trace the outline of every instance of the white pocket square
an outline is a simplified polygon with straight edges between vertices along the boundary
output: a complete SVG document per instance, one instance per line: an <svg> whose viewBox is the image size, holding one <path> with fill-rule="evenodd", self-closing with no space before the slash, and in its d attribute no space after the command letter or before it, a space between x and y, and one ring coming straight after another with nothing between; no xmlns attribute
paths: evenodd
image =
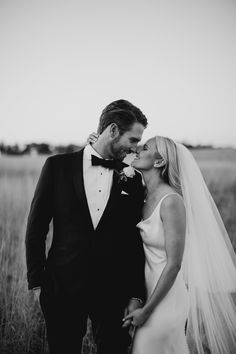
<svg viewBox="0 0 236 354"><path fill-rule="evenodd" d="M121 194L128 195L128 193L122 190L121 193Z"/></svg>

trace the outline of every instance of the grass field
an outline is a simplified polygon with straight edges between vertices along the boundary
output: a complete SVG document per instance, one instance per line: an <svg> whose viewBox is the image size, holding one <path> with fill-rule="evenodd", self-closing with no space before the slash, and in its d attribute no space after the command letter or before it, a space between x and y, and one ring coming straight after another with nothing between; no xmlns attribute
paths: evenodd
<svg viewBox="0 0 236 354"><path fill-rule="evenodd" d="M47 353L44 322L38 305L33 298L32 293L27 290L24 245L25 230L28 211L40 170L46 157L37 156L33 157L9 157L1 156L0 161L0 275L0 352L12 354L19 353ZM206 181L222 216L235 250L236 248L236 149L223 149L221 150L205 150L193 152L203 172ZM89 336L86 336L83 353L90 354L95 352Z"/></svg>

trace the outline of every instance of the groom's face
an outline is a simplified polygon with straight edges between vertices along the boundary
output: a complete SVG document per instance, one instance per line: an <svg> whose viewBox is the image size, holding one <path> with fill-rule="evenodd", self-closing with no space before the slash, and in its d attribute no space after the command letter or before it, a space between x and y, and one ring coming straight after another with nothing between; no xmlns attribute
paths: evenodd
<svg viewBox="0 0 236 354"><path fill-rule="evenodd" d="M125 132L121 135L120 134L116 137L113 140L111 144L111 152L112 156L114 159L122 161L129 153L136 152L138 142L142 141L141 140L144 129L144 126L141 124L136 122L131 126L129 130Z"/></svg>

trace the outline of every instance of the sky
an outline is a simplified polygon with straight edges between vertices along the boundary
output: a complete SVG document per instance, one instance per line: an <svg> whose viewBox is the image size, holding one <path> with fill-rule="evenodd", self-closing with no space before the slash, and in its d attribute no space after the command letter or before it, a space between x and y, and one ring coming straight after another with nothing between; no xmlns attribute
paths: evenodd
<svg viewBox="0 0 236 354"><path fill-rule="evenodd" d="M76 0L0 0L0 142L11 143L47 142L52 144L83 143L91 132L96 131L101 110L113 100L124 98L138 106L148 118L149 124L143 136L144 140L155 135L169 136L176 141L197 144L211 144L215 146L236 146L236 0Z"/></svg>

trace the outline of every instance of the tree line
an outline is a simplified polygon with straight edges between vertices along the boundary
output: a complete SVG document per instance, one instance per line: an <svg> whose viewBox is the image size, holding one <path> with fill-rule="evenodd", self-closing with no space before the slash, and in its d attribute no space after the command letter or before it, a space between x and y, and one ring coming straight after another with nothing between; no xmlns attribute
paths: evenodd
<svg viewBox="0 0 236 354"><path fill-rule="evenodd" d="M81 149L84 146L80 145L71 144L65 145L53 145L46 143L32 143L21 146L18 144L14 144L12 145L8 144L0 143L0 154L11 155L29 155L33 154L38 155L47 155L61 153L68 153L76 151ZM187 148L192 149L210 149L214 147L211 145L192 145L187 143L183 143Z"/></svg>
<svg viewBox="0 0 236 354"><path fill-rule="evenodd" d="M46 143L32 143L22 146L18 144L14 144L12 145L8 144L0 143L0 152L1 154L12 155L31 155L29 154L47 155L59 153L64 153L73 152L82 148L82 146L73 144L63 145L53 145Z"/></svg>

